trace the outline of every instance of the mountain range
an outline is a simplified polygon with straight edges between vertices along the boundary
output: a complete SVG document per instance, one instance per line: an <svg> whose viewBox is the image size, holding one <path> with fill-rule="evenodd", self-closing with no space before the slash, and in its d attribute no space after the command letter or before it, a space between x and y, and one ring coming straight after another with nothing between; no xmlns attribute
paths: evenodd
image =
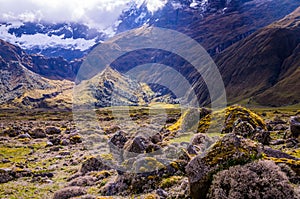
<svg viewBox="0 0 300 199"><path fill-rule="evenodd" d="M117 33L141 26L156 26L174 29L184 33L198 41L213 57L222 75L229 103L239 103L256 104L270 106L280 106L298 104L300 95L298 80L300 76L299 69L300 61L299 57L300 49L300 8L300 2L295 0L251 1L234 0L229 2L216 0L202 1L170 1L161 9L152 14L145 5L138 6L134 5L120 16L120 22L114 30ZM32 45L28 40L21 43L12 44L0 39L0 65L1 75L0 79L1 107L11 107L70 108L72 103L72 93L77 72L84 61L86 53L91 52L100 41L107 39L107 35L83 25L67 23L61 24L22 23L18 25L11 23L0 24L1 38L25 38L29 35L47 37L58 37L63 42L72 40L73 44L61 45L61 41L50 47L41 42L39 46ZM136 81L123 74L135 65L148 63L152 63L155 56L155 62L169 65L180 64L184 70L183 74L190 82L197 95L201 106L210 104L209 94L205 82L189 70L189 65L186 61L167 52L155 51L142 51L130 53L100 74L88 81L82 82L79 87L83 93L88 88L93 88L95 92L82 95L99 107L108 106L111 101L111 93L116 90L115 96L117 105L140 105L158 101L170 103L177 103L170 91L160 94L163 88ZM84 42L80 48L79 41Z"/></svg>

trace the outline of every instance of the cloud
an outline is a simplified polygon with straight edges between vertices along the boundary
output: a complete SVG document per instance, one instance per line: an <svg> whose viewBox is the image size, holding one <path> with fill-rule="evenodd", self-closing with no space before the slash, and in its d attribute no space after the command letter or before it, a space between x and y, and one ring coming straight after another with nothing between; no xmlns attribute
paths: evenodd
<svg viewBox="0 0 300 199"><path fill-rule="evenodd" d="M125 9L132 0L62 0L0 0L0 21L4 22L13 21L30 21L30 22L43 20L49 22L81 22L98 27L98 29L104 29L114 24L117 19L121 13L123 9Z"/></svg>
<svg viewBox="0 0 300 199"><path fill-rule="evenodd" d="M43 20L49 22L81 22L101 30L111 27L116 22L122 11L128 7L130 3L143 4L141 3L146 2L148 9L152 12L164 6L167 0L0 0L0 21L4 22L17 21L30 21L30 22Z"/></svg>

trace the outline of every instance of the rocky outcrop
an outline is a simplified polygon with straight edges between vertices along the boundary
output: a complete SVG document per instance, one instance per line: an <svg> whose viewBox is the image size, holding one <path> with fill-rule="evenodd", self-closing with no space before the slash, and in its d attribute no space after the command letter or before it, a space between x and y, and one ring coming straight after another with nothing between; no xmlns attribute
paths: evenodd
<svg viewBox="0 0 300 199"><path fill-rule="evenodd" d="M188 177L189 177L190 191L192 198L199 199L205 199L212 181L212 176L221 170L223 170L235 165L242 165L252 161L261 157L262 153L262 146L255 142L241 137L233 134L228 134L219 141L214 144L205 154L200 155L194 158L188 165L186 169Z"/></svg>

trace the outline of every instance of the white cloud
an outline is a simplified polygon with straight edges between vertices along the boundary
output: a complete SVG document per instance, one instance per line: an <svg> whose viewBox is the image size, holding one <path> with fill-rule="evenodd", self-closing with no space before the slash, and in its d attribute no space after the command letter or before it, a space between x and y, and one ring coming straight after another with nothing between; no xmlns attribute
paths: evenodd
<svg viewBox="0 0 300 199"><path fill-rule="evenodd" d="M108 28L114 24L124 9L128 7L128 3L136 2L138 4L145 1L149 10L153 12L163 7L167 0L0 0L0 21L8 22L13 21L37 21L42 20L50 22L82 22L88 25L102 29Z"/></svg>

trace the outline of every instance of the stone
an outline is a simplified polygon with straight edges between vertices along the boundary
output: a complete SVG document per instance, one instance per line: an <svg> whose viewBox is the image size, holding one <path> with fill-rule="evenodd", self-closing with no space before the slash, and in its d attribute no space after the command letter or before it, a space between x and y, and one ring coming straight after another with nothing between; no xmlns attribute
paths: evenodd
<svg viewBox="0 0 300 199"><path fill-rule="evenodd" d="M186 171L189 179L190 191L192 198L199 199L206 198L211 182L211 176L220 171L234 165L245 164L261 157L262 153L262 145L258 143L253 141L234 134L228 134L218 141L207 151L203 154L197 156L189 162L186 168Z"/></svg>
<svg viewBox="0 0 300 199"><path fill-rule="evenodd" d="M22 134L17 137L20 139L31 139L31 136L27 133L23 134Z"/></svg>
<svg viewBox="0 0 300 199"><path fill-rule="evenodd" d="M13 175L13 171L11 169L7 168L1 168L0 171L0 183L6 183L14 179Z"/></svg>
<svg viewBox="0 0 300 199"><path fill-rule="evenodd" d="M44 130L40 128L37 128L33 130L30 134L32 137L32 138L36 139L41 138L46 138L47 136Z"/></svg>
<svg viewBox="0 0 300 199"><path fill-rule="evenodd" d="M68 199L74 197L83 196L81 195L86 195L87 193L85 189L81 187L74 186L72 187L67 187L55 192L54 195L53 199Z"/></svg>
<svg viewBox="0 0 300 199"><path fill-rule="evenodd" d="M58 128L53 126L46 127L46 131L45 129L46 134L51 135L60 134L61 132L62 131Z"/></svg>
<svg viewBox="0 0 300 199"><path fill-rule="evenodd" d="M293 116L295 117L291 117L290 120L290 129L293 137L298 138L300 134L300 117L298 116Z"/></svg>
<svg viewBox="0 0 300 199"><path fill-rule="evenodd" d="M81 173L85 174L92 171L96 171L109 170L110 168L103 163L100 158L92 157L90 158L89 158L83 162L80 170Z"/></svg>
<svg viewBox="0 0 300 199"><path fill-rule="evenodd" d="M131 140L127 141L124 146L124 155L123 153L124 159L128 159L132 157L134 157L145 152L148 144L148 142L144 137L138 136Z"/></svg>
<svg viewBox="0 0 300 199"><path fill-rule="evenodd" d="M95 177L87 176L81 176L83 177L79 177L73 180L69 183L69 186L78 186L82 187L87 186L93 186L95 183L96 179Z"/></svg>

